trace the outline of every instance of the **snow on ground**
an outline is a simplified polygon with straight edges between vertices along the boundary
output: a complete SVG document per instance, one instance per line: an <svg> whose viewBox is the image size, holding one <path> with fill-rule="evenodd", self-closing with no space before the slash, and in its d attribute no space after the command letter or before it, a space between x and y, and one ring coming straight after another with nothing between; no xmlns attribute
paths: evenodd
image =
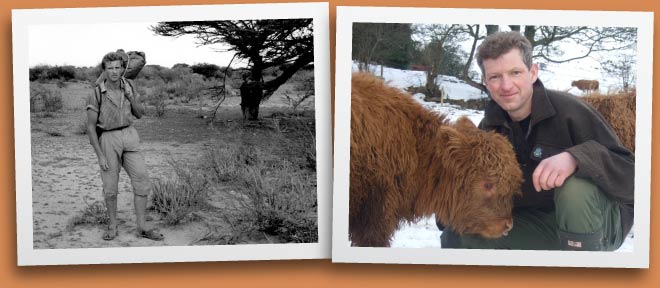
<svg viewBox="0 0 660 288"><path fill-rule="evenodd" d="M402 223L400 229L395 232L391 242L391 247L404 248L441 248L440 237L442 233L437 227L435 221L435 217L431 216L422 219L417 222L411 223ZM616 252L633 252L633 237L631 232L625 240L621 247Z"/></svg>
<svg viewBox="0 0 660 288"><path fill-rule="evenodd" d="M480 99L488 97L478 89L468 85L463 81L455 77L451 76L440 75L436 80L437 84L444 86L449 99ZM387 67L383 67L383 78L392 86L402 89L412 86L418 87L426 85L426 79L425 72L421 71L415 71L401 70ZM380 75L380 66L372 66L371 69L376 75ZM357 64L353 64L353 70L357 71Z"/></svg>
<svg viewBox="0 0 660 288"><path fill-rule="evenodd" d="M442 233L437 227L435 221L435 216L424 218L417 222L413 223L402 223L400 229L396 231L391 241L391 247L406 248L421 248L428 247L441 248L440 237Z"/></svg>
<svg viewBox="0 0 660 288"><path fill-rule="evenodd" d="M483 111L467 109L464 109L458 106L445 103L445 104L424 101L424 95L420 93L412 97L425 107L436 112L445 114L449 119L453 120L457 119L461 116L466 116L476 124L477 126L483 117ZM401 70L387 67L383 67L383 77L389 85L405 90L405 88L412 86L424 86L426 82L426 77L423 71L415 71ZM450 99L481 99L487 97L484 93L483 95L480 90L468 85L463 81L451 76L440 75L436 81L445 87L447 94ZM380 76L380 66L371 68ZM353 70L357 72L357 64L353 63Z"/></svg>
<svg viewBox="0 0 660 288"><path fill-rule="evenodd" d="M540 64L539 77L546 87L552 89L562 91L566 91L572 94L580 96L583 95L583 91L571 86L572 81L583 79L595 80L599 80L599 93L607 93L619 90L621 85L620 80L611 76L601 68L601 63L608 59L613 60L611 54L605 54L593 53L593 55L586 58L575 60L561 64Z"/></svg>
<svg viewBox="0 0 660 288"><path fill-rule="evenodd" d="M440 239L441 232L435 224L435 216L430 216L413 223L402 223L400 229L395 232L390 247L412 248L435 247L441 248ZM584 64L578 61L576 67L565 66L562 70L564 74L559 76L555 67L544 67L548 70L540 71L540 77L546 87L552 89L567 91L576 95L582 95L581 91L570 87L571 81L578 75L583 75L585 79L589 76L595 76L589 79L602 79L596 77L597 72L584 73ZM466 109L454 105L423 101L423 94L417 94L412 97L428 109L447 115L449 119L454 120L462 116L466 116L477 125L483 117L483 111ZM401 70L383 67L383 77L389 84L402 90L410 86L423 86L426 82L425 72ZM479 99L487 96L477 89L454 77L441 75L435 82L444 86L450 99ZM633 252L632 232L616 252ZM601 90L615 81L601 81ZM380 76L380 66L371 70ZM353 64L353 70L357 72L357 65Z"/></svg>

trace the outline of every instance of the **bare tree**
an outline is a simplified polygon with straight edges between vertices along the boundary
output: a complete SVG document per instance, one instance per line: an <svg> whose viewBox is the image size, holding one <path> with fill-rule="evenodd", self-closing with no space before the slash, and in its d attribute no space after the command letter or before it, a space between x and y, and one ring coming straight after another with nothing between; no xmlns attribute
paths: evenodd
<svg viewBox="0 0 660 288"><path fill-rule="evenodd" d="M465 35L465 31L461 25L455 24L451 25L437 24L419 25L415 26L415 30L423 46L422 55L422 62L427 67L426 74L426 83L425 87L428 95L439 95L440 93L436 80L442 69L443 63L447 61L446 57L449 50L456 46L458 42L466 40Z"/></svg>
<svg viewBox="0 0 660 288"><path fill-rule="evenodd" d="M352 55L352 59L357 60L359 71L369 71L369 65L374 64L400 66L407 65L412 47L412 42L410 38L412 33L411 24L401 23L353 23Z"/></svg>
<svg viewBox="0 0 660 288"><path fill-rule="evenodd" d="M637 29L632 27L597 27L575 26L525 26L522 32L520 25L509 25L510 30L521 32L532 44L534 51L533 58L538 62L564 63L588 57L595 52L615 52L635 47L637 40ZM472 47L462 78L472 86L485 91L485 86L469 76L469 69L471 65L477 42L485 37L480 32L479 25L465 25L464 29L473 41ZM498 25L484 25L486 29L486 35L490 35L501 30ZM565 49L566 45L570 45L579 49L570 49L570 52Z"/></svg>
<svg viewBox="0 0 660 288"><path fill-rule="evenodd" d="M386 32L387 26L370 23L353 23L353 52L354 56L358 61L358 67L359 71L369 71L369 66L375 57L375 50L383 43L386 36Z"/></svg>
<svg viewBox="0 0 660 288"><path fill-rule="evenodd" d="M615 60L607 60L602 63L602 66L605 71L611 75L618 78L620 82L621 88L626 92L633 86L636 80L635 73L634 69L636 64L635 57L630 55L623 55Z"/></svg>
<svg viewBox="0 0 660 288"><path fill-rule="evenodd" d="M469 85L486 92L486 87L481 83L475 80L470 76L469 69L472 64L477 46L478 41L483 39L485 37L480 35L480 25L476 24L470 25L465 25L464 30L472 40L471 49L470 47L469 55L461 75L461 78Z"/></svg>
<svg viewBox="0 0 660 288"><path fill-rule="evenodd" d="M545 60L549 62L560 63L571 61L588 57L592 52L598 52L615 51L632 48L636 43L636 28L626 27L598 27L570 26L566 27L558 26L526 26L526 35L535 48L533 57ZM569 53L562 49L561 45L572 44L582 46L582 50L573 54ZM530 39L533 30L534 38Z"/></svg>

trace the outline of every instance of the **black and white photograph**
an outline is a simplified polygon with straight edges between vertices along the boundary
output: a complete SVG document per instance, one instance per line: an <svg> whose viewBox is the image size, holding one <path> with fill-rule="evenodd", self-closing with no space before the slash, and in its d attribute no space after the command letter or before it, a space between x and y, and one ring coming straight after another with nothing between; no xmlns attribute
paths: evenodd
<svg viewBox="0 0 660 288"><path fill-rule="evenodd" d="M338 12L336 78L335 164L333 258L334 262L607 267L648 267L650 172L650 134L652 15L648 13L460 9L339 7ZM371 15L390 16L377 19Z"/></svg>
<svg viewBox="0 0 660 288"><path fill-rule="evenodd" d="M36 265L329 258L330 252L331 139L327 2L292 4L220 5L14 10L13 15L18 247L19 265Z"/></svg>

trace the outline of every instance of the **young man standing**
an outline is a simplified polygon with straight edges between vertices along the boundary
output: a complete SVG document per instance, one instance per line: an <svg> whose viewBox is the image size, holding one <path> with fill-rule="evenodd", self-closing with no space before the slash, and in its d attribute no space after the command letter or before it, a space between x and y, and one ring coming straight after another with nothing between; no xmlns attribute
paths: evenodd
<svg viewBox="0 0 660 288"><path fill-rule="evenodd" d="M618 248L630 230L633 222L634 178L634 154L623 146L608 124L597 111L572 95L546 89L538 78L538 66L532 62L532 46L520 32L500 32L488 36L479 47L477 57L483 80L492 100L487 107L480 128L501 133L511 141L524 176L522 188L523 196L514 198L514 226L507 236L497 239L486 239L473 235L456 235L449 226L443 232L441 239L443 248L518 249L539 250L575 250L610 251Z"/></svg>
<svg viewBox="0 0 660 288"><path fill-rule="evenodd" d="M93 92L88 99L87 112L87 131L90 142L97 156L103 184L103 194L109 219L109 224L102 238L106 240L112 240L118 235L117 222L117 199L119 175L121 167L125 169L131 180L134 194L134 205L137 223L137 236L155 240L162 240L164 236L155 229L147 229L145 221L147 198L151 190L151 186L144 158L139 149L140 140L137 131L132 125L134 119L144 116L144 108L134 88L134 84L122 76L126 66L126 62L120 53L112 52L105 55L102 59L102 68L105 74L105 79L96 84ZM102 131L101 135L97 135L97 127Z"/></svg>

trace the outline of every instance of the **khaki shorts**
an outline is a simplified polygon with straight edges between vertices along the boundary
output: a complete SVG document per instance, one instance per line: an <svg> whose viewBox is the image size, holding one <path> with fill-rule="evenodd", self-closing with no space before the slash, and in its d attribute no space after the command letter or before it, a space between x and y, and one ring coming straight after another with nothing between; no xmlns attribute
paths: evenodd
<svg viewBox="0 0 660 288"><path fill-rule="evenodd" d="M132 125L128 127L121 129L103 132L99 140L102 151L107 160L109 168L105 171L101 170L101 176L103 184L103 193L104 197L109 197L116 196L118 192L119 173L122 166L130 178L134 194L142 196L146 196L150 194L151 185L146 165L142 154L139 149L140 140L136 129Z"/></svg>

